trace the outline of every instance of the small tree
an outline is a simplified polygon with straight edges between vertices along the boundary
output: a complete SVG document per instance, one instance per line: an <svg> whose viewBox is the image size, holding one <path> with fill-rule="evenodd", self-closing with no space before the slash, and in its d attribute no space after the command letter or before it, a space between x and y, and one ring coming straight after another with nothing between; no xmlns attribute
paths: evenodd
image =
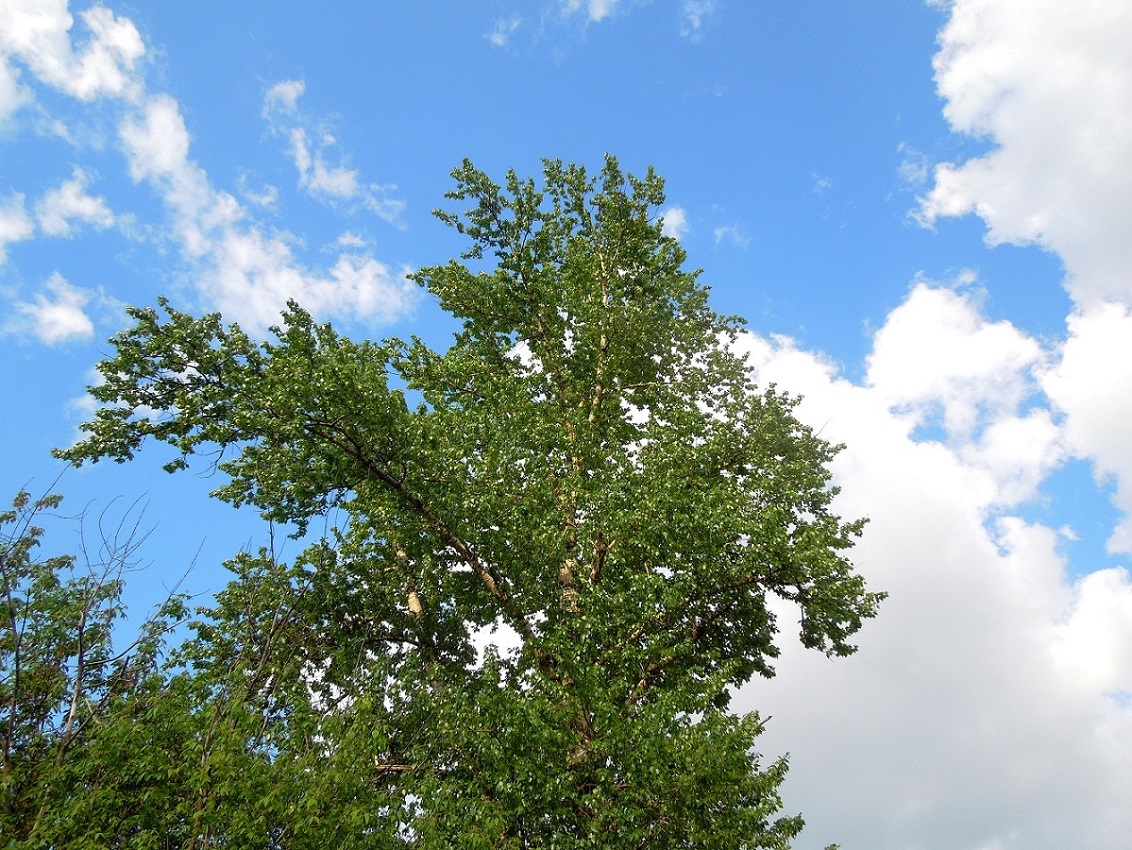
<svg viewBox="0 0 1132 850"><path fill-rule="evenodd" d="M124 778L116 774L125 762L106 758L106 743L123 728L108 732L154 682L163 634L185 614L182 598L172 596L141 626L136 638L124 646L115 627L122 615L122 574L131 567L139 542L136 522L125 521L111 534L102 534L89 546L84 532L81 564L71 555L39 559L34 556L43 534L37 518L58 508L62 497L51 493L37 500L21 490L9 511L0 512L0 833L14 846L60 846L60 834L82 832L90 824L79 824L69 816L70 807L93 787L90 780L96 773L107 777L120 789ZM124 813L138 801L118 799L115 806L117 821L125 821Z"/></svg>
<svg viewBox="0 0 1132 850"><path fill-rule="evenodd" d="M778 628L770 597L796 602L802 643L837 656L852 653L851 637L879 605L845 555L863 525L834 515L827 466L836 450L793 417L794 400L772 388L758 389L733 344L741 323L713 313L680 245L661 231L662 180L626 176L610 158L596 180L579 167L546 161L542 188L509 172L502 188L465 161L450 199L470 203L466 212L437 214L471 241L461 261L425 268L414 276L463 326L446 352L419 341L354 342L290 304L273 341L257 343L215 314L196 319L161 301L158 309L131 309L136 325L113 339L117 355L99 365L105 382L90 390L102 404L81 443L57 454L76 463L108 457L124 462L151 436L176 448L172 471L206 448L229 479L214 495L305 531L309 520L334 509L345 521L301 559L305 629L293 657L306 659L307 702L369 731L350 745L367 750L366 806L380 818L364 828L374 846L784 848L802 826L799 817L776 817L784 760L762 765L753 748L761 722L727 711L731 690L756 675L772 676ZM482 648L492 629L512 632L517 649Z"/></svg>
<svg viewBox="0 0 1132 850"><path fill-rule="evenodd" d="M324 847L329 829L344 829L336 848L370 847L366 826L376 818L366 786L367 747L357 745L359 713L314 703L304 674L311 657L300 648L312 646L308 564L281 565L266 552L239 555L229 565L237 576L192 626L197 633L161 664L165 633L186 618L183 596L172 596L142 625L134 640L123 646L123 574L133 569L142 539L135 520L89 543L85 517L79 517L82 556L34 557L45 532L36 522L61 504L57 493L35 500L20 491L10 511L0 513L0 589L3 593L0 632L0 830L5 848L106 848Z"/></svg>

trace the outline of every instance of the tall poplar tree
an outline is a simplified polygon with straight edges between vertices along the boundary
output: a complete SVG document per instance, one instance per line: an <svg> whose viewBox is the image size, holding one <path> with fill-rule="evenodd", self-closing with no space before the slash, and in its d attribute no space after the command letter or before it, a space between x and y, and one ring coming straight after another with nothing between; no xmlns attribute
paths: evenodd
<svg viewBox="0 0 1132 850"><path fill-rule="evenodd" d="M611 157L598 176L548 160L541 184L509 173L500 186L465 160L449 198L467 209L437 215L470 241L462 259L422 269L413 276L462 326L446 351L415 339L354 342L291 303L271 341L258 342L217 315L194 318L161 301L157 309L131 309L136 325L118 335L93 394L102 403L82 442L57 454L76 463L107 458L125 462L151 437L177 450L167 469L185 468L198 454L228 476L215 496L306 532L309 520L333 510L342 523L295 562L297 598L285 614L303 621L305 639L285 648L292 688L267 675L275 699L307 700L350 734L315 736L328 761L344 746L367 812L362 846L565 848L786 848L802 819L778 815L784 760L763 762L755 752L760 719L728 711L732 690L756 675L771 676L779 629L772 597L796 602L802 643L832 655L849 655L852 636L875 611L882 595L868 591L846 555L864 523L835 515L827 465L837 450L794 418L794 398L756 385L734 344L741 322L715 314L680 245L661 229L662 180L625 175ZM267 759L286 754L287 712L279 712ZM493 629L512 636L505 649L484 648Z"/></svg>

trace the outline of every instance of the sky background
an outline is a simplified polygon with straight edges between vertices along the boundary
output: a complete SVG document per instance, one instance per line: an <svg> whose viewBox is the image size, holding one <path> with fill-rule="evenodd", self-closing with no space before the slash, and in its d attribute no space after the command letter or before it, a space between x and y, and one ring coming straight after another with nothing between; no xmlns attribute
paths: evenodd
<svg viewBox="0 0 1132 850"><path fill-rule="evenodd" d="M792 754L784 803L807 818L802 850L840 841L845 850L1094 850L1127 847L1132 828L1132 484L1132 4L1110 0L539 0L193 3L0 0L0 484L45 490L63 470L48 451L71 443L92 405L84 390L129 304L150 305L163 293L184 310L217 310L261 333L291 297L353 337L418 334L441 347L454 327L403 275L457 255L462 243L432 216L464 156L493 175L538 173L543 156L598 167L607 151L636 173L651 165L669 182L665 222L711 287L715 309L747 318L746 347L760 379L804 395L800 416L846 448L834 464L843 515L872 517L855 559L873 587L892 594L851 659L831 661L785 637L777 678L744 687L735 704L772 716L761 746L768 756ZM195 564L183 587L206 598L226 581L219 562L267 535L255 515L208 501L208 475L161 473L167 454L156 446L125 467L105 463L61 475L65 507L113 522L144 510L146 569L130 577L130 600L142 611ZM73 552L79 541L75 524L63 526L53 545Z"/></svg>

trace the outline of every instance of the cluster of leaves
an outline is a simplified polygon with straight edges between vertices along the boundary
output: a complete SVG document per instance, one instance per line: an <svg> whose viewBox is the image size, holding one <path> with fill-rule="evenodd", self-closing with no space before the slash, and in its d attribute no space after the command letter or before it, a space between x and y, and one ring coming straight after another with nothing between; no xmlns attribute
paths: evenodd
<svg viewBox="0 0 1132 850"><path fill-rule="evenodd" d="M733 345L740 322L714 314L678 243L662 234L660 178L626 176L610 158L596 179L579 167L546 162L542 187L509 173L502 187L465 162L450 199L471 202L466 212L439 215L471 241L463 260L423 269L414 276L463 325L450 348L438 353L418 339L355 343L291 304L272 342L256 342L215 314L197 319L161 301L158 309L132 309L135 326L119 335L93 392L102 404L81 443L57 454L73 462L129 459L150 437L175 447L171 472L206 452L227 476L215 496L307 533L309 521L332 511L344 521L287 566L263 552L234 560L235 578L166 670L120 701L129 721L118 736L95 734L100 746L163 754L116 774L136 784L161 830L143 818L100 837L100 846L303 847L328 840L342 847L485 848L786 848L801 828L801 818L777 816L784 760L762 765L755 748L760 720L728 711L730 693L754 675L772 675L779 629L771 599L795 603L802 643L837 656L854 651L850 639L879 605L845 555L863 525L832 513L828 464L836 450L795 419L790 396L756 387ZM82 788L115 788L87 806L128 791L102 775L81 778ZM513 635L512 649L483 646L495 628Z"/></svg>

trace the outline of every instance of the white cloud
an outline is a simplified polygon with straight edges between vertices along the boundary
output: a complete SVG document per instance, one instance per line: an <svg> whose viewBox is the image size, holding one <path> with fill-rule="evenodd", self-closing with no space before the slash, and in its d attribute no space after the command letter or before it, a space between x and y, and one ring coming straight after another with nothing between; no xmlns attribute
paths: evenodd
<svg viewBox="0 0 1132 850"><path fill-rule="evenodd" d="M315 315L375 321L391 321L411 310L417 288L405 276L406 270L396 273L369 255L344 252L339 254L332 268L324 273L313 272L299 264L284 240L266 236L257 229L229 228L218 234L201 287L209 302L216 305L227 317L240 321L249 329L259 331L278 320L280 311L288 299L294 299Z"/></svg>
<svg viewBox="0 0 1132 850"><path fill-rule="evenodd" d="M839 376L834 365L782 338L745 337L760 384L775 382L805 396L798 414L830 440L848 443L833 465L842 515L872 518L853 557L873 587L891 592L877 620L865 625L859 655L833 662L786 639L776 680L755 682L740 691L736 703L773 717L759 747L768 754L791 751L792 770L785 787L787 810L802 810L809 824L798 850L821 847L830 842L879 850L951 850L956 847L1111 848L1132 832L1132 815L1125 803L1132 786L1132 711L1112 696L1132 689L1132 583L1122 569L1093 574L1076 582L1067 576L1058 531L1002 512L1034 494L1035 482L1059 462L1058 429L1048 409L1036 405L1031 367L1041 361L1039 346L1015 328L985 319L972 295L919 283L876 335L868 382L857 386ZM917 439L908 403L943 411L976 405L981 427L947 443ZM964 351L979 352L995 366L982 370ZM929 308L937 309L943 329L933 336ZM789 631L791 609L781 606L781 623ZM952 363L942 356L941 345L957 355ZM924 373L921 381L911 374L917 363ZM899 359L915 365L897 370Z"/></svg>
<svg viewBox="0 0 1132 850"><path fill-rule="evenodd" d="M19 71L7 61L7 57L0 53L0 124L31 99L30 92L19 83Z"/></svg>
<svg viewBox="0 0 1132 850"><path fill-rule="evenodd" d="M337 139L329 132L314 127L298 106L298 99L306 89L302 81L283 81L269 88L265 95L263 115L273 133L287 139L291 156L299 176L299 185L308 191L311 196L328 203L344 202L369 210L390 223L399 224L405 202L395 197L396 186L362 182L357 170L349 166L348 159L341 151Z"/></svg>
<svg viewBox="0 0 1132 850"><path fill-rule="evenodd" d="M410 309L417 287L371 256L353 252L339 254L333 267L324 273L307 268L298 261L284 235L269 235L249 220L247 212L231 194L213 188L205 172L189 158L190 138L176 101L165 95L150 97L141 112L121 124L119 133L135 180L147 180L157 188L171 211L174 231L186 257L195 265L194 278L204 301L256 333L276 322L287 300L293 299L320 316L366 321L390 321Z"/></svg>
<svg viewBox="0 0 1132 850"><path fill-rule="evenodd" d="M951 436L968 440L985 417L1015 407L1035 389L1031 371L1044 360L1041 346L1006 321L988 323L980 316L973 295L921 282L914 287L906 301L890 314L875 339L873 352L868 359L868 381L892 407L908 412L917 425L927 421L937 408L942 408L943 424Z"/></svg>
<svg viewBox="0 0 1132 850"><path fill-rule="evenodd" d="M125 108L117 132L133 181L152 184L168 208L173 237L192 268L192 277L207 307L217 306L255 331L275 322L287 299L294 298L319 315L368 321L393 319L409 308L417 288L354 245L343 245L329 270L308 269L295 257L288 234L266 234L234 196L213 186L205 170L190 158L190 136L177 101L169 95L147 93L139 66L147 50L134 24L99 5L80 13L86 38L72 41L73 20L65 0L4 0L0 12L0 119L14 111L28 97L18 82L19 62L41 81L77 99L119 98ZM285 80L266 91L263 110L273 130L289 138L302 185L313 196L329 202L345 202L396 223L405 205L394 195L395 187L363 182L328 131L313 131L298 107L305 88L301 80ZM77 168L70 179L44 196L35 209L43 233L68 236L77 223L108 228L116 219L103 198L89 194L90 175ZM47 293L19 306L19 313L43 340L51 343L90 332L90 324L83 311L88 296L59 278L49 283ZM7 244L30 237L35 230L21 194L0 205L0 263ZM276 201L274 186L251 192L243 180L240 193L251 203L266 207Z"/></svg>
<svg viewBox="0 0 1132 850"><path fill-rule="evenodd" d="M269 88L265 96L263 113L265 117L270 117L277 112L296 113L298 98L305 92L305 83L300 80L287 80L278 83Z"/></svg>
<svg viewBox="0 0 1132 850"><path fill-rule="evenodd" d="M988 139L991 151L962 163L946 163L936 168L934 185L923 198L920 213L926 222L974 212L986 222L989 242L1033 243L1058 253L1066 267L1066 287L1075 302L1060 360L1049 369L1043 385L1064 415L1067 444L1075 454L1094 461L1098 474L1116 477L1116 503L1127 516L1132 510L1132 442L1125 439L1122 426L1132 414L1132 326L1132 244L1127 225L1132 219L1132 82L1132 53L1126 46L1132 27L1132 4L1087 0L1069 5L1051 0L954 0L934 64L939 92L946 99L945 114L955 131ZM1109 542L1113 551L1132 552L1132 520L1124 519Z"/></svg>
<svg viewBox="0 0 1132 850"><path fill-rule="evenodd" d="M110 227L114 222L114 217L103 197L90 196L85 192L92 178L80 168L75 168L71 178L46 194L36 206L36 214L41 230L49 236L71 236L73 223L78 222L89 224L99 229Z"/></svg>
<svg viewBox="0 0 1132 850"><path fill-rule="evenodd" d="M1132 29L1132 7L1106 0L951 0L936 62L937 80L953 129L991 142L986 155L938 167L918 210L925 223L974 212L986 220L989 241L1037 244L1061 255L1075 306L1063 343L1041 343L1009 323L985 318L970 275L951 287L919 280L875 335L864 385L850 384L827 362L784 339L748 338L761 382L775 381L806 396L798 413L830 439L849 445L834 463L841 512L872 517L854 557L873 586L892 593L876 621L865 626L859 655L834 663L787 643L774 681L751 683L737 701L774 717L760 745L768 753L792 751L792 772L785 787L787 808L805 811L809 825L798 850L833 843L878 850L1000 848L1108 850L1126 845L1132 827L1132 581L1126 568L1065 560L1073 529L1048 527L1011 513L1039 500L1038 488L1070 453L1094 460L1098 476L1116 479L1115 504L1125 512L1108 545L1114 553L1132 553L1132 449L1125 424L1132 420L1132 252L1126 225L1131 219L1132 57L1125 44ZM913 186L926 178L927 158L906 147L902 175ZM922 437L924 426L939 426L936 440Z"/></svg>
<svg viewBox="0 0 1132 850"><path fill-rule="evenodd" d="M896 150L903 156L897 170L902 183L909 189L920 190L926 186L932 175L930 162L927 155L906 143L901 143Z"/></svg>
<svg viewBox="0 0 1132 850"><path fill-rule="evenodd" d="M28 239L34 234L34 224L27 214L24 203L24 196L18 193L11 196L5 201L0 201L0 266L6 261L6 248L8 244Z"/></svg>
<svg viewBox="0 0 1132 850"><path fill-rule="evenodd" d="M1081 688L1107 695L1127 692L1132 678L1132 581L1126 569L1099 570L1084 577L1074 589L1075 597L1071 615L1054 630L1054 657L1064 668L1065 674Z"/></svg>
<svg viewBox="0 0 1132 850"><path fill-rule="evenodd" d="M957 448L961 460L970 467L982 469L994 484L995 502L999 507L1013 507L1038 497L1038 489L1049 473L1058 467L1066 458L1062 431L1049 409L1038 408L1022 413L1002 414L988 425L978 439Z"/></svg>
<svg viewBox="0 0 1132 850"><path fill-rule="evenodd" d="M681 28L681 34L694 40L700 37L704 28L716 11L717 4L716 0L683 0L682 5L683 26Z"/></svg>
<svg viewBox="0 0 1132 850"><path fill-rule="evenodd" d="M361 236L350 231L346 231L339 235L335 241L335 245L340 248L364 248L367 244L366 240Z"/></svg>
<svg viewBox="0 0 1132 850"><path fill-rule="evenodd" d="M749 238L743 230L737 225L717 226L713 231L714 242L717 246L726 241L739 248L746 248L749 243Z"/></svg>
<svg viewBox="0 0 1132 850"><path fill-rule="evenodd" d="M663 222L662 230L664 235L679 240L687 233L690 227L687 218L686 210L677 206L670 206L662 211L660 215Z"/></svg>
<svg viewBox="0 0 1132 850"><path fill-rule="evenodd" d="M217 232L235 226L245 212L230 194L212 188L204 171L188 158L190 139L177 102L168 95L155 95L146 100L142 112L127 119L119 126L119 136L128 158L130 174L135 181L147 180L157 187L173 215L175 231L184 251L189 257L199 259L213 250Z"/></svg>
<svg viewBox="0 0 1132 850"><path fill-rule="evenodd" d="M44 283L45 292L37 293L31 302L15 301L16 320L6 329L10 331L32 333L43 343L53 345L72 340L91 338L94 330L92 322L84 310L91 297L89 292L72 285L56 272Z"/></svg>
<svg viewBox="0 0 1132 850"><path fill-rule="evenodd" d="M502 18L496 21L494 29L484 37L494 46L501 48L506 46L509 43L510 39L522 24L522 17L515 15L510 18Z"/></svg>
<svg viewBox="0 0 1132 850"><path fill-rule="evenodd" d="M270 184L264 184L257 189L252 188L249 182L250 178L247 173L241 173L238 183L239 190L242 197L250 203L258 207L269 208L274 207L278 200L278 188Z"/></svg>
<svg viewBox="0 0 1132 850"><path fill-rule="evenodd" d="M1058 253L1067 266L1069 291L1082 307L1106 298L1132 299L1132 242L1126 229L1132 213L1132 125L1132 53L1127 46L1132 27L1132 4L1107 0L1083 0L1069 4L1055 0L954 0L935 63L938 90L946 102L944 114L956 131L988 139L993 150L962 163L945 163L936 168L934 186L921 202L924 221L975 212L986 221L990 242L1035 243Z"/></svg>
<svg viewBox="0 0 1132 850"><path fill-rule="evenodd" d="M357 197L361 189L358 179L357 171L343 166L328 166L324 160L325 150L333 148L337 141L331 136L324 133L319 140L318 151L313 157L310 151L306 132L299 128L293 128L290 134L294 159L300 175L300 183L314 195L320 195L347 200Z"/></svg>
<svg viewBox="0 0 1132 850"><path fill-rule="evenodd" d="M649 0L569 0L559 0L559 7L566 19L579 14L588 22L597 23L637 6L648 5ZM695 42L699 40L718 12L719 0L680 0L678 34ZM503 46L516 25L502 20L497 23L496 30L487 37L496 46ZM504 28L510 25L510 31Z"/></svg>
<svg viewBox="0 0 1132 850"><path fill-rule="evenodd" d="M562 0L562 7L567 14L574 14L580 12L584 12L590 21L598 22L615 12L621 0Z"/></svg>
<svg viewBox="0 0 1132 850"><path fill-rule="evenodd" d="M120 136L127 149L128 160L131 177L137 182L148 177L173 179L185 169L189 145L189 136L177 102L169 95L158 95L149 98L144 105L142 113L124 122L119 130Z"/></svg>
<svg viewBox="0 0 1132 850"><path fill-rule="evenodd" d="M70 33L75 21L68 10L67 0L6 0L0 7L0 52L21 59L33 74L45 83L82 100L89 101L101 96L135 98L141 94L138 65L146 50L139 33L131 21L116 16L103 6L95 6L82 12L80 16L89 34L85 42L77 46L72 44Z"/></svg>
<svg viewBox="0 0 1132 850"><path fill-rule="evenodd" d="M1069 318L1069 336L1062 349L1060 361L1046 373L1043 383L1046 391L1060 409L1066 412L1065 431L1068 445L1079 456L1093 459L1098 476L1112 476L1117 482L1115 502L1125 515L1108 542L1112 551L1132 554L1132 443L1129 439L1128 423L1132 421L1132 316L1127 306L1109 303L1089 308Z"/></svg>

